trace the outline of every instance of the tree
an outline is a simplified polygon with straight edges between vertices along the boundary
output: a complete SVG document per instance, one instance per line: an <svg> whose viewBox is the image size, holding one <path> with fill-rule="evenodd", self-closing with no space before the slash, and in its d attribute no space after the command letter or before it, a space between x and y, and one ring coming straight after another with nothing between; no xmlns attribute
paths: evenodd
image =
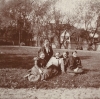
<svg viewBox="0 0 100 99"><path fill-rule="evenodd" d="M48 13L52 4L53 4L54 0L49 0L44 2L37 0L39 1L35 1L33 4L33 11L31 12L29 16L31 21L31 27L32 25L31 30L32 30L34 35L36 35L37 39L37 46L41 45L39 44L40 42L41 36L43 36L43 33L48 31L47 30L47 29L43 27L46 27L48 23L47 17L48 19Z"/></svg>
<svg viewBox="0 0 100 99"><path fill-rule="evenodd" d="M97 6L95 6L93 5L100 2L97 0L98 1L89 0L88 1L84 3L82 2L83 3L80 2L78 6L75 8L77 9L76 12L77 18L76 16L77 22L78 25L78 22L80 27L78 28L84 28L86 32L84 33L85 32L80 32L84 34L81 34L81 37L85 39L86 39L86 40L89 46L91 41L92 44L93 40L93 39L90 39L89 32L90 31L91 33L90 29L95 29L94 32L93 38L94 38L94 36L97 31L97 20L98 16L97 11Z"/></svg>
<svg viewBox="0 0 100 99"><path fill-rule="evenodd" d="M29 28L27 23L29 23L27 17L28 15L31 11L32 10L30 4L31 6L30 1L31 0L25 1L27 0L8 0L10 1L6 2L5 3L0 9L0 10L2 14L2 25L3 23L5 27L6 26L7 29L9 26L13 28L11 28L12 30L11 34L12 36L12 37L16 37L11 39L15 40L16 39L18 40L19 38L19 45L21 41L26 42L27 38L25 39L24 37L25 41L23 41L23 36L28 29L29 30ZM12 34L14 28L15 28L15 32ZM28 30L27 34L29 33L29 31ZM15 36L12 35L17 35ZM4 21L5 20L7 21Z"/></svg>

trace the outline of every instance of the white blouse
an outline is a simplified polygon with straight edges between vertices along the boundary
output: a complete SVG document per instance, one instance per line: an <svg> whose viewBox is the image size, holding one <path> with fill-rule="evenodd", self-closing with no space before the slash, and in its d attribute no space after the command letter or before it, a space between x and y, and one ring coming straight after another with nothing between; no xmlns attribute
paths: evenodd
<svg viewBox="0 0 100 99"><path fill-rule="evenodd" d="M54 65L58 67L58 66L62 66L61 67L62 72L64 72L64 69L63 58L56 59L56 57L52 57L49 61L46 66L47 68L51 66L52 65Z"/></svg>

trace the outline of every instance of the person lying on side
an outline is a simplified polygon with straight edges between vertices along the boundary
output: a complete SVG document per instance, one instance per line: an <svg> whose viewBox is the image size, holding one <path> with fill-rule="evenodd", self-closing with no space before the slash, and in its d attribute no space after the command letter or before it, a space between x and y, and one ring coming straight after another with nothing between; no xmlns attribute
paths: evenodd
<svg viewBox="0 0 100 99"><path fill-rule="evenodd" d="M73 51L75 52L72 52L72 55L69 59L69 65L67 69L68 74L69 73L78 74L83 72L81 61L79 57L77 55L77 51Z"/></svg>

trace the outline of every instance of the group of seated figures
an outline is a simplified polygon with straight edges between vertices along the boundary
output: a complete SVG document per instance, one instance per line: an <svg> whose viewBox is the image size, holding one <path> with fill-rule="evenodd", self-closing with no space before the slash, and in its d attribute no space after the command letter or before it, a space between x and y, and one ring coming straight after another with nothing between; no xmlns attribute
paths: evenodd
<svg viewBox="0 0 100 99"><path fill-rule="evenodd" d="M46 40L44 41L44 45L38 52L38 57L34 57L34 65L29 72L25 77L25 78L27 77L30 82L34 82L42 80L46 80L55 76L59 74L67 73L70 74L74 75L77 74L83 73L83 71L81 61L79 57L77 55L77 51L72 52L72 54L73 55L69 56L69 52L63 52L61 56L60 53L61 52L55 52L54 57L53 55L53 51L51 46L50 45L48 40Z"/></svg>

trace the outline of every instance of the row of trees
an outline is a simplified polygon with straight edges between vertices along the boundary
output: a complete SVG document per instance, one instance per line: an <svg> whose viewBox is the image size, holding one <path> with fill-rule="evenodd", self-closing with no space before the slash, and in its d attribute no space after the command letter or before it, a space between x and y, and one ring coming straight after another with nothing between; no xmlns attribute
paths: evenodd
<svg viewBox="0 0 100 99"><path fill-rule="evenodd" d="M95 36L95 33L99 32L100 23L99 25L100 16L100 2L99 0L93 1L95 0L89 0L85 2L79 2L73 10L73 12L70 12L68 11L64 13L63 14L61 10L57 10L55 6L57 2L61 2L57 0L14 0L0 0L0 35L5 37L6 42L9 39L13 41L17 44L23 42L27 45L29 45L30 42L33 42L33 37L36 37L36 45L38 46L43 42L43 38L46 37L48 38L55 43L57 47L61 48L61 46L65 44L66 39L65 36L63 42L60 42L60 36L63 30L64 30L68 31L73 38L74 38L75 42L80 43L79 38L86 40L89 45L90 41L89 32L90 31L94 30L94 35L92 36ZM51 23L51 21L54 21L54 23ZM80 29L73 28L76 27ZM65 34L66 36L66 31ZM93 41L92 39L91 42Z"/></svg>
<svg viewBox="0 0 100 99"><path fill-rule="evenodd" d="M7 1L5 0L1 0L0 11L0 28L1 34L5 35L7 41L7 37L9 34L9 38L15 41L15 40L18 41L19 39L19 43L21 42L25 42L26 44L31 41L34 35L37 35L37 37L40 37L41 33L42 33L42 29L44 24L47 23L47 17L45 17L52 3L54 3L54 2L50 0L50 1L43 2L39 0L35 1L29 0L11 0ZM37 39L38 42L38 38Z"/></svg>

